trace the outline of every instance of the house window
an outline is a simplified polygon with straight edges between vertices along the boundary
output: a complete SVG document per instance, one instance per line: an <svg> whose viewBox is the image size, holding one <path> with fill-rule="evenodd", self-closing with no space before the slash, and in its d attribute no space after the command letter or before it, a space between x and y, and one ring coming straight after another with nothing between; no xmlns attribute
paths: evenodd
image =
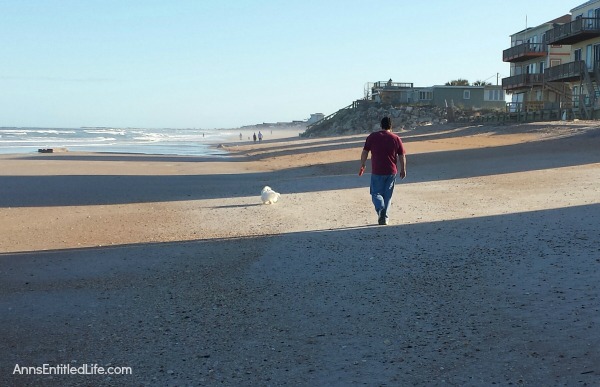
<svg viewBox="0 0 600 387"><path fill-rule="evenodd" d="M580 61L581 59L582 51L581 49L577 49L575 50L574 51L574 61Z"/></svg>
<svg viewBox="0 0 600 387"><path fill-rule="evenodd" d="M430 91L420 91L419 94L419 100L432 100L433 98L433 93Z"/></svg>
<svg viewBox="0 0 600 387"><path fill-rule="evenodd" d="M504 96L502 90L495 89L497 90L488 90L486 95L485 96L484 100L487 101L499 101L504 100Z"/></svg>
<svg viewBox="0 0 600 387"><path fill-rule="evenodd" d="M468 100L470 99L471 94L470 90L464 90L463 93L463 99Z"/></svg>

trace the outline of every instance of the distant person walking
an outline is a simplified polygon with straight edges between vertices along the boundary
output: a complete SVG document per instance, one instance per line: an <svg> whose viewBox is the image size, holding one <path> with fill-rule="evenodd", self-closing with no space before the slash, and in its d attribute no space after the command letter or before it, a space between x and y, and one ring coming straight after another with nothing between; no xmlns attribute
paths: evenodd
<svg viewBox="0 0 600 387"><path fill-rule="evenodd" d="M378 224L383 225L388 224L391 201L398 171L398 162L400 165L400 171L399 175L402 180L406 177L406 153L401 138L392 132L392 125L390 117L383 117L381 121L381 130L370 134L366 139L361 156L361 167L359 175L362 175L370 151L371 153L371 172L370 192L374 206L378 216Z"/></svg>
<svg viewBox="0 0 600 387"><path fill-rule="evenodd" d="M253 133L253 141L256 142L257 140L257 138L256 133Z"/></svg>
<svg viewBox="0 0 600 387"><path fill-rule="evenodd" d="M240 133L239 136L240 142L243 138L242 133Z"/></svg>
<svg viewBox="0 0 600 387"><path fill-rule="evenodd" d="M259 131L258 135L258 139L260 143L261 142L263 138L263 136L261 132L262 131Z"/></svg>

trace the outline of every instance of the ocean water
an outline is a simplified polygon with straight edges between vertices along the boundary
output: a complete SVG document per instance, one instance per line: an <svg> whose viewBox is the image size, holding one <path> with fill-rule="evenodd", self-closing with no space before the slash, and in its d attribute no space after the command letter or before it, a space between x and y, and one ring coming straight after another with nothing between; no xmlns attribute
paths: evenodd
<svg viewBox="0 0 600 387"><path fill-rule="evenodd" d="M234 130L216 129L209 130L199 129L171 129L115 128L0 128L0 154L37 152L40 148L65 148L70 151L155 154L180 155L226 155L225 151L217 149L215 145L225 141L239 140L239 133Z"/></svg>

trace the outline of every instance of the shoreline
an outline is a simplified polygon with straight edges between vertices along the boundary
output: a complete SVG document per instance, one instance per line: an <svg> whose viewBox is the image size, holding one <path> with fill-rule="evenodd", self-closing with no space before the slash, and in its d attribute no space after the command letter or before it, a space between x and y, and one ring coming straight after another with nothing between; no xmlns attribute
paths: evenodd
<svg viewBox="0 0 600 387"><path fill-rule="evenodd" d="M288 142L296 140L323 140L339 138L366 137L368 133L347 134L340 136L332 136L305 138L298 136L303 131L295 129L278 129L272 134L266 135L262 142L253 142L250 135L252 130L242 129L244 139L240 141L238 135L232 133L228 138L210 141L202 144L213 150L223 150L223 153L200 154L182 153L164 153L129 151L105 151L71 150L67 147L61 146L61 151L54 153L109 154L160 156L205 157L230 157L234 151L241 149L247 150L256 145L276 143L281 141ZM501 135L503 130L515 127L524 127L539 128L550 127L555 128L560 126L563 133L570 134L575 128L593 125L595 121L550 121L548 122L520 123L512 125L500 124L449 124L422 126L412 130L393 130L397 135L413 137L425 136L430 132L442 133L447 132L461 131L464 136L483 135L498 131ZM43 154L35 150L31 150L26 152L0 153L0 156L9 156ZM147 145L134 145L132 148L142 149ZM530 134L537 134L537 129L526 132ZM40 147L36 149L53 148L51 147ZM237 132L232 129L225 129L229 131ZM517 133L506 133L506 135L517 134Z"/></svg>
<svg viewBox="0 0 600 387"><path fill-rule="evenodd" d="M32 145L6 146L0 140L0 155L12 155L42 153L64 153L68 152L95 153L103 154L108 153L180 156L202 156L225 155L226 152L220 153L220 145L227 144L244 144L251 143L251 132L246 130L239 130L227 129L227 134L215 139L201 137L194 141L199 150L195 150L188 144L179 140L175 137L164 137L161 141L130 144L116 142L107 144L93 143L96 139L92 138L88 139L82 138L80 144L75 145L59 140L50 140L56 142L61 142L61 145L50 145L46 144L37 146ZM276 129L272 133L265 135L265 142L288 137L298 136L299 131L295 129ZM39 152L40 149L59 149L59 152ZM239 134L243 136L243 140L238 139ZM87 146L84 141L92 141ZM40 145L44 143L44 139L39 141ZM112 130L107 127L103 130ZM34 129L45 129L43 128L30 128ZM17 148L13 151L9 148ZM103 152L103 148L109 149Z"/></svg>

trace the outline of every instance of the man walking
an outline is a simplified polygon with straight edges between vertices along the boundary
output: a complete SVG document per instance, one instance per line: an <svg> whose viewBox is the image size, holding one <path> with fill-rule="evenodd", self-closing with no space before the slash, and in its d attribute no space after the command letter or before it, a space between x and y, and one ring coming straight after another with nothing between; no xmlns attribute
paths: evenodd
<svg viewBox="0 0 600 387"><path fill-rule="evenodd" d="M361 156L361 175L364 169L370 151L371 153L371 172L370 192L374 206L378 216L378 221L379 225L388 225L389 213L392 196L398 171L398 163L400 163L400 171L399 175L402 180L406 177L406 160L405 151L401 138L392 132L392 125L390 117L383 117L381 121L381 130L370 134L367 138Z"/></svg>

